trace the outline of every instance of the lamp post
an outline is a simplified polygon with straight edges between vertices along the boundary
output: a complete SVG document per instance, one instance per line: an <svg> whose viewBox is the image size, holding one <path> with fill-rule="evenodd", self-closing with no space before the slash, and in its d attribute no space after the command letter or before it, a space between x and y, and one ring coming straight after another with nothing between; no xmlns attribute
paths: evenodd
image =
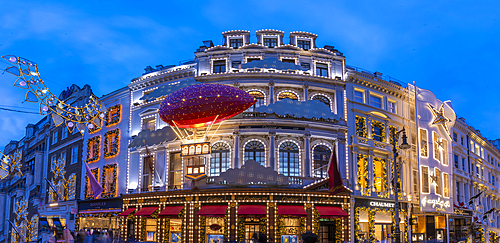
<svg viewBox="0 0 500 243"><path fill-rule="evenodd" d="M396 223L395 230L395 235L396 239L395 242L398 243L400 242L400 230L399 223L400 225L399 214L399 208L400 208L398 200L399 200L399 190L397 185L398 185L397 160L398 152L396 145L399 138L399 135L402 131L402 143L399 147L400 149L405 150L409 149L412 146L407 143L407 138L404 126L403 129L393 134L392 135L392 140L394 160L393 171L394 184L395 196L395 219Z"/></svg>

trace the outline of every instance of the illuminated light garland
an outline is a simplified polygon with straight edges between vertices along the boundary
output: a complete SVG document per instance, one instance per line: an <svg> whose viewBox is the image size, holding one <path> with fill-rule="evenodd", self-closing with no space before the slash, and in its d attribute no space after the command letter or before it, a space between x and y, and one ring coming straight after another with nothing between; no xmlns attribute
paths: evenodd
<svg viewBox="0 0 500 243"><path fill-rule="evenodd" d="M366 119L365 117L356 116L355 118L356 124L356 136L360 137L367 138L367 134Z"/></svg>
<svg viewBox="0 0 500 243"><path fill-rule="evenodd" d="M119 123L121 118L121 104L117 104L117 105L110 107L106 113L105 112L104 124L109 127ZM110 118L110 113L117 114L117 115L111 117L111 121ZM113 113L114 112L116 113Z"/></svg>
<svg viewBox="0 0 500 243"><path fill-rule="evenodd" d="M106 173L109 169L113 170L113 176L112 181L110 187L110 191L103 191L101 195L101 198L112 198L116 196L117 168L117 164L108 164L110 165L105 165L103 168L103 172L101 178L102 187L105 189L106 189L106 183L108 179L107 177L107 173Z"/></svg>
<svg viewBox="0 0 500 243"><path fill-rule="evenodd" d="M400 222L400 219L394 219L395 213L395 208L380 208L360 207L356 207L354 216L355 232L355 236L358 241L362 242L363 239L359 238L359 234L361 233L361 226L359 221L359 217L360 211L367 211L368 215L368 226L369 234L368 238L369 242L375 242L376 238L375 237L375 215L377 211L382 212L390 212L392 217L392 227L395 228L396 224ZM404 235L404 242L408 241L407 240L407 234L404 232L408 232L408 224L407 220L408 214L406 211L400 210L400 214L403 215L404 227L401 231ZM392 231L391 236L395 239L395 233L396 232Z"/></svg>
<svg viewBox="0 0 500 243"><path fill-rule="evenodd" d="M94 128L97 124L96 120L101 118L103 109L102 105L98 98L91 93L88 101L83 107L73 106L69 105L58 99L48 88L40 77L37 64L29 60L11 55L1 57L16 66L7 67L5 71L17 77L18 77L13 86L28 90L25 96L25 101L35 103L39 103L39 111L41 115L49 115L51 112L55 127L64 123L70 132L76 129L83 135L85 127Z"/></svg>
<svg viewBox="0 0 500 243"><path fill-rule="evenodd" d="M102 119L96 119L97 123L97 126L95 126L92 128L87 129L89 130L89 134L93 134L98 131L101 130L102 126Z"/></svg>
<svg viewBox="0 0 500 243"><path fill-rule="evenodd" d="M117 127L117 129L111 130L105 133L104 146L104 158L109 158L113 157L117 155L119 151L119 144L120 138L119 140L120 135L120 131ZM111 144L111 149L109 149L109 142L114 135L114 143Z"/></svg>
<svg viewBox="0 0 500 243"><path fill-rule="evenodd" d="M371 194L370 188L369 186L370 176L368 172L368 156L366 155L360 154L358 153L356 157L357 157L357 162L358 182L359 186L361 195L366 196L370 196ZM363 167L363 169L360 168Z"/></svg>
<svg viewBox="0 0 500 243"><path fill-rule="evenodd" d="M98 160L99 159L100 149L100 144L101 138L100 136L96 136L92 138L90 138L87 142L87 163L94 162ZM93 151L92 157L90 157L91 155L91 151Z"/></svg>
<svg viewBox="0 0 500 243"><path fill-rule="evenodd" d="M90 189L89 180L88 175L86 175L85 193L85 199L94 199L93 195ZM99 172L99 168L94 168L96 169L91 169L92 174L93 174L96 179L97 181L99 177L98 178Z"/></svg>

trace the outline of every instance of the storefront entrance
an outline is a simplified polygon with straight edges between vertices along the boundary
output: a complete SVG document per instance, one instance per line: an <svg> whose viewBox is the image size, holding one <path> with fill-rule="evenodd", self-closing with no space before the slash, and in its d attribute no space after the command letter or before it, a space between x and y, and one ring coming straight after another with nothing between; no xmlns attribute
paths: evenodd
<svg viewBox="0 0 500 243"><path fill-rule="evenodd" d="M337 242L336 234L336 230L337 230L335 221L321 221L320 224L320 231L319 233L320 243L324 243ZM342 239L337 239L340 240Z"/></svg>
<svg viewBox="0 0 500 243"><path fill-rule="evenodd" d="M375 224L375 237L378 243L379 242L383 243L387 242L391 242L392 236L391 238L392 231L391 229L392 225L393 224Z"/></svg>

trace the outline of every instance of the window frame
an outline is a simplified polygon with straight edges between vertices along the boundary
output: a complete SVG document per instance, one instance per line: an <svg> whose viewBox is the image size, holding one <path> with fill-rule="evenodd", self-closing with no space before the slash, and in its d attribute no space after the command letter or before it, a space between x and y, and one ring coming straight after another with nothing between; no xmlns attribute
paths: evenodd
<svg viewBox="0 0 500 243"><path fill-rule="evenodd" d="M225 59L216 59L212 60L212 73L215 74L226 73L227 71L227 60ZM221 64L224 63L223 65Z"/></svg>
<svg viewBox="0 0 500 243"><path fill-rule="evenodd" d="M311 49L312 48L311 44L312 42L310 38L298 38L296 39L297 47L302 49L306 51Z"/></svg>
<svg viewBox="0 0 500 243"><path fill-rule="evenodd" d="M246 142L243 147L243 155L244 161L246 161L250 159L254 160L265 167L267 166L267 160L266 151L267 149L265 143L258 139L253 139ZM250 144L255 142L260 142L258 143L262 144L263 149L259 148L258 149L252 148L247 148L247 146L252 146L252 144ZM262 157L263 161L259 161ZM256 159L259 158L259 160Z"/></svg>
<svg viewBox="0 0 500 243"><path fill-rule="evenodd" d="M263 38L263 42L262 42L264 46L267 46L269 48L274 48L279 46L278 39L278 37L276 36L264 36ZM269 40L274 40L275 42L276 43L272 43L274 42ZM275 44L274 46L271 44ZM267 42L269 43L266 43Z"/></svg>
<svg viewBox="0 0 500 243"><path fill-rule="evenodd" d="M244 44L244 40L243 36L240 36L236 37L230 37L229 40L229 46L230 48L237 49L243 46Z"/></svg>
<svg viewBox="0 0 500 243"><path fill-rule="evenodd" d="M300 146L294 141L290 141L286 140L279 144L278 149L279 158L278 159L278 173L290 177L301 177L301 165ZM286 146L287 142L289 144L293 144L297 149L292 150L286 149L282 149L282 146ZM296 164L296 166L290 166Z"/></svg>
<svg viewBox="0 0 500 243"><path fill-rule="evenodd" d="M211 176L218 176L226 171L230 168L231 168L231 147L228 143L221 141L217 141L210 147L211 151L210 163L209 174ZM223 144L227 149L222 150L220 149L214 150L213 148L218 144ZM215 166L212 166L215 164L219 165L218 166L218 172L215 173L211 172L213 171ZM218 154L219 158L216 158ZM218 159L218 161L214 160Z"/></svg>
<svg viewBox="0 0 500 243"><path fill-rule="evenodd" d="M329 71L330 67L329 63L321 62L315 62L315 75L318 76L324 77L328 78L329 76Z"/></svg>
<svg viewBox="0 0 500 243"><path fill-rule="evenodd" d="M385 99L381 95L370 92L369 103L372 106L380 109L384 109L383 104L383 99ZM372 99L372 97L380 99L380 103L378 102L374 102ZM376 104L380 104L380 107L375 105Z"/></svg>
<svg viewBox="0 0 500 243"><path fill-rule="evenodd" d="M354 98L353 100L360 103L365 103L365 90L355 88L353 92L353 96ZM361 95L361 97L357 97L356 94L358 91ZM358 99L361 98L361 101Z"/></svg>
<svg viewBox="0 0 500 243"><path fill-rule="evenodd" d="M420 189L422 194L430 194L430 184L429 167L427 166L421 165L420 175L421 177L420 183L421 183ZM425 171L427 172L426 174L426 178L424 178ZM427 190L425 192L424 190L427 186ZM425 180L426 179L428 180Z"/></svg>
<svg viewBox="0 0 500 243"><path fill-rule="evenodd" d="M71 160L70 164L76 164L78 162L79 146L77 145L78 146L73 146L71 149ZM75 154L75 150L76 148L76 152Z"/></svg>
<svg viewBox="0 0 500 243"><path fill-rule="evenodd" d="M311 170L314 177L319 178L324 178L328 177L328 165L331 158L332 151L330 147L324 144L317 144L313 146L312 151L312 170ZM321 151L316 151L317 148L326 148L325 152ZM316 164L317 160L321 166L319 167L320 169L316 169L317 162ZM326 157L325 156L327 157L325 162L322 160ZM316 172L320 170L319 173Z"/></svg>

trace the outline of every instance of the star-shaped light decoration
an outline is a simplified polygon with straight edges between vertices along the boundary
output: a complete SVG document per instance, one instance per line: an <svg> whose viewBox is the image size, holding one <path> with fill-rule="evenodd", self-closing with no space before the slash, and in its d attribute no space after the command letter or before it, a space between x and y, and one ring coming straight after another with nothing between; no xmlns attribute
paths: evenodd
<svg viewBox="0 0 500 243"><path fill-rule="evenodd" d="M428 106L434 116L434 120L433 120L431 125L440 125L444 128L448 135L450 132L446 124L450 122L452 120L445 116L444 112L444 106L442 103L439 109L437 109L431 105L429 103Z"/></svg>

